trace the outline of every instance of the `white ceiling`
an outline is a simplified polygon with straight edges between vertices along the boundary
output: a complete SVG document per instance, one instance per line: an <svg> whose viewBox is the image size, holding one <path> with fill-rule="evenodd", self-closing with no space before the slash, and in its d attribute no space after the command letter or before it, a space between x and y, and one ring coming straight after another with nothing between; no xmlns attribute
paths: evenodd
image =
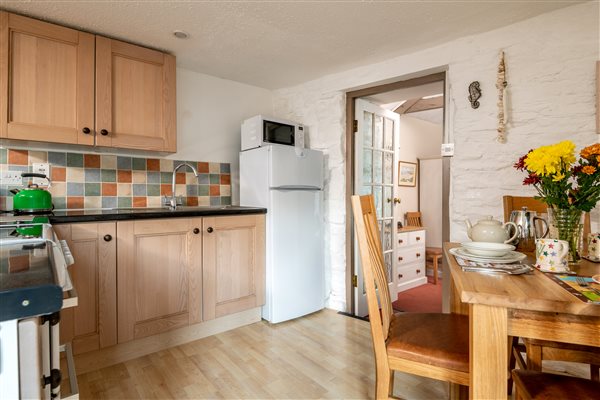
<svg viewBox="0 0 600 400"><path fill-rule="evenodd" d="M177 56L179 66L211 75L271 89L290 86L333 73L383 60L465 36L487 31L572 4L576 1L548 1L530 0L514 1L448 0L411 1L315 0L294 1L138 0L89 0L81 1L1 0L0 5L5 9L125 40L172 52ZM172 36L172 30L186 30L191 36L183 41Z"/></svg>

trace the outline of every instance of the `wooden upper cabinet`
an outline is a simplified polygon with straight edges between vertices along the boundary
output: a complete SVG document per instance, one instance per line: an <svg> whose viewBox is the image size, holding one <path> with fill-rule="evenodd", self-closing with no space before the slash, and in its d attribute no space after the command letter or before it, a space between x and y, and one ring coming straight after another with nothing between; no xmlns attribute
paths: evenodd
<svg viewBox="0 0 600 400"><path fill-rule="evenodd" d="M263 305L265 301L265 215L245 215L241 216L207 217L203 219L203 320L209 320Z"/></svg>
<svg viewBox="0 0 600 400"><path fill-rule="evenodd" d="M5 12L0 12L0 111L0 137L28 140L64 143L93 145L94 107L94 35ZM89 129L89 134L83 133L85 127Z"/></svg>
<svg viewBox="0 0 600 400"><path fill-rule="evenodd" d="M98 36L96 42L96 144L102 146L173 152L176 151L176 82L175 57L153 50Z"/></svg>

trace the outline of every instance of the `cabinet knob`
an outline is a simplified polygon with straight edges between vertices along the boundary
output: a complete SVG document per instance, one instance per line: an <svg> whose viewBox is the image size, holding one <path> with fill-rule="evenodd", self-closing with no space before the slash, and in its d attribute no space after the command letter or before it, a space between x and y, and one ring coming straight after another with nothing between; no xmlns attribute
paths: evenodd
<svg viewBox="0 0 600 400"><path fill-rule="evenodd" d="M421 272L420 268L419 270L418 268L416 271L417 274L420 274Z"/></svg>
<svg viewBox="0 0 600 400"><path fill-rule="evenodd" d="M106 136L110 133L105 129L103 129L100 131L101 135Z"/></svg>
<svg viewBox="0 0 600 400"><path fill-rule="evenodd" d="M83 133L85 134L89 134L91 131L88 127L84 127L82 130Z"/></svg>
<svg viewBox="0 0 600 400"><path fill-rule="evenodd" d="M400 279L404 276L402 274L398 274L398 278Z"/></svg>
<svg viewBox="0 0 600 400"><path fill-rule="evenodd" d="M404 242L402 241L404 240L400 239L398 240L399 244L402 244Z"/></svg>
<svg viewBox="0 0 600 400"><path fill-rule="evenodd" d="M417 236L416 239L418 241L422 240L421 239L421 238Z"/></svg>
<svg viewBox="0 0 600 400"><path fill-rule="evenodd" d="M403 259L403 257L399 256L398 259L400 261L404 260Z"/></svg>
<svg viewBox="0 0 600 400"><path fill-rule="evenodd" d="M212 233L213 232L213 228L212 227L208 227L207 230L208 233Z"/></svg>
<svg viewBox="0 0 600 400"><path fill-rule="evenodd" d="M194 234L199 234L200 230L199 228L194 228L193 231Z"/></svg>
<svg viewBox="0 0 600 400"><path fill-rule="evenodd" d="M103 239L105 240L103 241L110 242L112 240L112 236L110 234L106 234L107 235L104 235Z"/></svg>
<svg viewBox="0 0 600 400"><path fill-rule="evenodd" d="M420 253L416 253L416 257L420 257L422 255Z"/></svg>

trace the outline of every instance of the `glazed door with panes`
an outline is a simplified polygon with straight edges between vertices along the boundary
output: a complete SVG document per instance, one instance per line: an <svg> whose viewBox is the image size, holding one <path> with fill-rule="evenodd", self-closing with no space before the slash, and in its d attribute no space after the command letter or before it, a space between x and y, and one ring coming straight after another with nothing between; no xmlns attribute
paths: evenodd
<svg viewBox="0 0 600 400"><path fill-rule="evenodd" d="M384 255L384 260L388 273L388 282L390 294L393 302L397 297L397 285L393 285L393 261L395 257L394 241L396 233L394 215L394 207L399 201L397 197L396 172L399 129L399 115L367 101L357 98L355 106L355 117L357 121L357 131L355 135L354 193L360 195L373 194ZM358 249L355 236L354 273L356 277L354 314L362 317L368 314L368 310Z"/></svg>

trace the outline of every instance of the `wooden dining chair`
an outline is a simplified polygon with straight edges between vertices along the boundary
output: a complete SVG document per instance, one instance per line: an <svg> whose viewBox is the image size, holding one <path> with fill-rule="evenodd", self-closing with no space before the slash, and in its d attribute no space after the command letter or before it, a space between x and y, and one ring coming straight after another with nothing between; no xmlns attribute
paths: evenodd
<svg viewBox="0 0 600 400"><path fill-rule="evenodd" d="M430 262L433 270L433 276L434 284L438 284L439 265L442 258L442 248L436 247L426 247L426 262ZM423 227L422 221L422 217L421 212L407 212L405 215L406 222L405 226L410 227Z"/></svg>
<svg viewBox="0 0 600 400"><path fill-rule="evenodd" d="M536 371L524 370L513 370L512 374L515 385L515 400L549 400L566 399L589 400L597 400L600 396L600 382L570 376L544 373Z"/></svg>
<svg viewBox="0 0 600 400"><path fill-rule="evenodd" d="M367 299L370 325L376 365L376 385L375 394L377 399L387 399L392 395L394 370L454 383L465 386L469 386L469 327L468 316L455 314L429 313L413 313L393 314L387 278L388 274L384 262L373 196L352 196L351 200Z"/></svg>
<svg viewBox="0 0 600 400"><path fill-rule="evenodd" d="M526 352L527 356L526 366L528 370L542 371L542 362L545 358L547 360L583 363L590 365L590 378L596 381L600 380L599 372L600 368L600 348L596 347L563 343L551 341L534 339L523 339L524 346L518 343L518 338L513 338L512 358L509 364L512 369L517 361L521 365L525 362L519 353ZM505 222L510 221L510 215L513 210L519 210L526 206L530 210L539 213L547 213L547 205L541 201L531 197L503 196L503 209ZM584 219L584 233L590 231L590 223L589 212Z"/></svg>

